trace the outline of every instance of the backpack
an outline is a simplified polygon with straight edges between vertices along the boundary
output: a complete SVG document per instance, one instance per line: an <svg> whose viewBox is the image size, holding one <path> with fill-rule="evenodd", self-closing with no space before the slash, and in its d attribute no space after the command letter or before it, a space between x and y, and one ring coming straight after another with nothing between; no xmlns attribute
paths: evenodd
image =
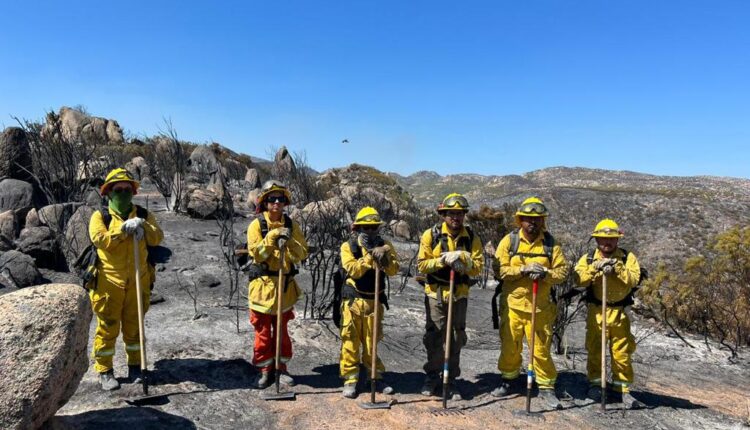
<svg viewBox="0 0 750 430"><path fill-rule="evenodd" d="M629 306L634 304L634 295L638 290L644 280L648 279L648 272L646 268L641 267L638 281L635 287L631 289L631 290L626 297L619 301L614 303L608 304L608 306L622 307ZM592 303L601 306L602 302L593 295L593 290L588 288L583 298L588 303ZM596 249L588 251L587 256L587 264L589 265L593 264ZM623 248L618 248L624 253L621 259L624 265L625 264L630 253L630 252Z"/></svg>
<svg viewBox="0 0 750 430"><path fill-rule="evenodd" d="M334 323L337 328L341 328L341 304L344 298L351 299L361 296L355 290L346 284L346 280L350 277L342 265L332 275L332 279L334 290L333 299L331 304L333 313L332 318ZM363 257L362 250L359 244L356 236L352 236L348 241L353 257L358 260ZM388 301L385 291L381 290L381 295L380 300L388 311L389 309ZM381 239L377 246L381 246L385 242Z"/></svg>
<svg viewBox="0 0 750 430"><path fill-rule="evenodd" d="M257 264L250 257L249 253L240 253L237 258L237 263L242 271L248 274L248 282L265 275L278 275L278 271L269 271L268 266L265 262ZM265 216L262 215L258 218L261 229L261 238L264 239L270 230ZM291 230L293 227L293 221L288 215L283 213L284 227ZM286 279L285 288L288 286L289 279L298 273L296 266L292 263L290 272ZM237 250L248 250L248 242L244 242L238 246Z"/></svg>
<svg viewBox="0 0 750 430"><path fill-rule="evenodd" d="M509 254L511 258L516 255L519 255L523 257L538 257L543 256L547 257L551 264L555 240L549 232L545 231L543 233L543 254L531 253L519 253L518 251L520 243L520 234L517 228L510 233L510 243ZM499 321L498 298L501 294L503 283L502 279L497 279L498 282L491 300L493 329L499 329Z"/></svg>
<svg viewBox="0 0 750 430"><path fill-rule="evenodd" d="M93 244L89 244L85 249L81 251L77 259L73 264L73 269L77 275L81 280L81 286L85 289L96 289L96 277L98 273L97 265L99 261L97 249ZM147 246L147 262L153 269L158 262L163 262L157 259L158 254L165 255L162 250L167 248ZM106 207L102 207L99 211L103 222L108 230L113 218ZM148 210L136 204L136 216L145 220L148 218ZM149 288L153 291L153 281Z"/></svg>

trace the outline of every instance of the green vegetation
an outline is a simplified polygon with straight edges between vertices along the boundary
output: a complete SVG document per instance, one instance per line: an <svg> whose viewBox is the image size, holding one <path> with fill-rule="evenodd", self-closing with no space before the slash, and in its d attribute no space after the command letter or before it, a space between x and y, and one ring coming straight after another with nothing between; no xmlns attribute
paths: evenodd
<svg viewBox="0 0 750 430"><path fill-rule="evenodd" d="M655 312L664 322L717 340L731 351L734 357L738 348L750 345L750 227L741 227L737 226L714 237L700 254L687 259L681 272L670 272L665 265L660 265L642 289L641 296L646 306Z"/></svg>

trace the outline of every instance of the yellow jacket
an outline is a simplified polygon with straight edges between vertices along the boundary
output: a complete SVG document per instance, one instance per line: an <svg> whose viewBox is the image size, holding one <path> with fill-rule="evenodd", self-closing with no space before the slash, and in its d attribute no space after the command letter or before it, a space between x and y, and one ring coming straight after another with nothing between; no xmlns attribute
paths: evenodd
<svg viewBox="0 0 750 430"><path fill-rule="evenodd" d="M358 259L355 258L351 249L349 241L344 242L341 246L340 251L341 263L348 276L346 283L358 291L357 280L360 280L365 274L374 269L374 260L370 252L362 245L361 241L357 238L358 243L361 249L362 257ZM393 276L399 271L399 265L395 249L390 241L385 241L385 245L390 246L388 265L381 268L387 276Z"/></svg>
<svg viewBox="0 0 750 430"><path fill-rule="evenodd" d="M533 282L529 277L521 274L521 269L524 265L536 262L549 269L545 278L539 281L537 300L537 312L543 312L554 306L551 300L551 287L564 281L568 272L568 265L562 252L559 243L555 240L551 261L544 255L543 234L539 234L533 243L527 240L522 231L519 231L519 245L517 254L511 258L510 253L511 238L509 233L501 240L496 251L496 266L500 269L496 274L503 282L501 304L507 304L512 309L528 313L532 312L532 294ZM522 253L539 254L541 256L529 257L518 255Z"/></svg>
<svg viewBox="0 0 750 430"><path fill-rule="evenodd" d="M247 231L248 251L251 258L258 264L265 263L270 271L278 271L280 264L280 252L276 244L271 241L267 234L266 238L261 238L261 227L259 219L255 219L250 224ZM250 309L259 312L274 315L276 314L276 289L278 285L278 277L265 275L250 281L248 297ZM290 272L292 263L297 265L308 256L308 246L300 226L296 221L292 221L292 233L286 245L285 264L283 271L285 275ZM286 290L282 295L282 313L292 308L302 294L294 278L285 276ZM265 217L269 232L275 229L284 227L284 219L275 222L270 220L268 212L264 211L260 216Z"/></svg>
<svg viewBox="0 0 750 430"><path fill-rule="evenodd" d="M624 299L637 284L640 277L640 267L636 257L633 253L629 253L624 264L623 261L624 253L619 247L612 255L617 261L614 267L614 273L608 277L607 288L607 303L615 303ZM587 255L582 256L575 268L576 278L576 282L580 287L592 288L595 299L602 301L602 273L594 269L594 263L604 257L597 248L594 254L592 264L588 264Z"/></svg>
<svg viewBox="0 0 750 430"><path fill-rule="evenodd" d="M463 237L468 239L469 235L465 227L462 229L458 236L454 238L450 235L446 224L442 222L441 232L447 235L448 250L442 250L439 240L434 248L432 246L432 228L425 231L421 238L418 254L417 266L419 272L426 275L433 274L448 267L440 262L440 258L441 252L453 251L457 250L457 242ZM480 238L475 234L471 245L471 249L465 249L471 253L471 268L464 274L470 277L476 277L482 272L484 264L483 247ZM447 300L449 296L448 276L445 276L446 283L430 283L428 280L425 284L425 294L430 297L437 299L437 291L442 288L442 296L443 300ZM467 282L460 283L456 280L454 300L468 297L469 293L469 286Z"/></svg>
<svg viewBox="0 0 750 430"><path fill-rule="evenodd" d="M111 282L123 288L134 284L135 276L133 237L121 232L121 227L124 221L115 211L107 209L112 218L108 229L105 225L100 211L94 212L89 222L89 235L93 244L97 249L99 260L97 266L98 276L104 276ZM148 211L148 216L143 225L145 235L143 240L139 241L139 264L142 286L147 288L153 280L154 274L147 262L147 246L158 246L163 239L163 233L152 212ZM136 217L136 209L134 205L127 219Z"/></svg>

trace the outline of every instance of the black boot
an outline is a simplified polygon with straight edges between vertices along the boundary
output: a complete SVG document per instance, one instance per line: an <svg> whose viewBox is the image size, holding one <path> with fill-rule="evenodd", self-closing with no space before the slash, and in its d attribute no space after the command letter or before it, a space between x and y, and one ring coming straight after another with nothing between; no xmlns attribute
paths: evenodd
<svg viewBox="0 0 750 430"><path fill-rule="evenodd" d="M273 374L271 371L265 371L261 373L256 382L256 387L259 389L264 389L273 384L274 383Z"/></svg>
<svg viewBox="0 0 750 430"><path fill-rule="evenodd" d="M506 396L511 393L511 385L509 380L507 380L503 379L501 383L493 390L492 389L491 395L495 397L502 397Z"/></svg>
<svg viewBox="0 0 750 430"><path fill-rule="evenodd" d="M622 403L626 409L640 409L645 408L645 404L636 399L629 393L622 393Z"/></svg>
<svg viewBox="0 0 750 430"><path fill-rule="evenodd" d="M602 391L600 386L597 386L593 385L591 386L590 386L587 392L587 397L594 401L596 403L601 402L602 395Z"/></svg>
<svg viewBox="0 0 750 430"><path fill-rule="evenodd" d="M455 379L451 379L448 386L448 393L447 393L449 398L454 401L459 401L463 400L463 395Z"/></svg>
<svg viewBox="0 0 750 430"><path fill-rule="evenodd" d="M430 374L425 375L425 379L421 389L420 390L421 394L425 396L433 396L438 385L439 381L437 376Z"/></svg>
<svg viewBox="0 0 750 430"><path fill-rule="evenodd" d="M142 372L140 366L141 365L128 365L128 380L132 383L141 383L142 381Z"/></svg>
<svg viewBox="0 0 750 430"><path fill-rule="evenodd" d="M119 382L115 379L114 374L112 369L108 371L100 374L99 378L100 382L101 388L106 391L111 391L119 388Z"/></svg>
<svg viewBox="0 0 750 430"><path fill-rule="evenodd" d="M554 410L560 410L563 408L561 403L554 390L555 389L539 389L539 398L545 402L548 406Z"/></svg>

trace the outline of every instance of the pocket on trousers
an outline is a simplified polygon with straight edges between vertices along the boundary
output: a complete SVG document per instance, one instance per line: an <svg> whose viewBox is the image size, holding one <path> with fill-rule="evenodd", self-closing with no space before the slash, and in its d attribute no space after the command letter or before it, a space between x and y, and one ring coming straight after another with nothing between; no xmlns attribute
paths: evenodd
<svg viewBox="0 0 750 430"><path fill-rule="evenodd" d="M90 293L90 297L93 311L97 317L104 319L108 319L108 308L107 304L109 301L109 294L107 293L99 292L99 290L92 290Z"/></svg>

